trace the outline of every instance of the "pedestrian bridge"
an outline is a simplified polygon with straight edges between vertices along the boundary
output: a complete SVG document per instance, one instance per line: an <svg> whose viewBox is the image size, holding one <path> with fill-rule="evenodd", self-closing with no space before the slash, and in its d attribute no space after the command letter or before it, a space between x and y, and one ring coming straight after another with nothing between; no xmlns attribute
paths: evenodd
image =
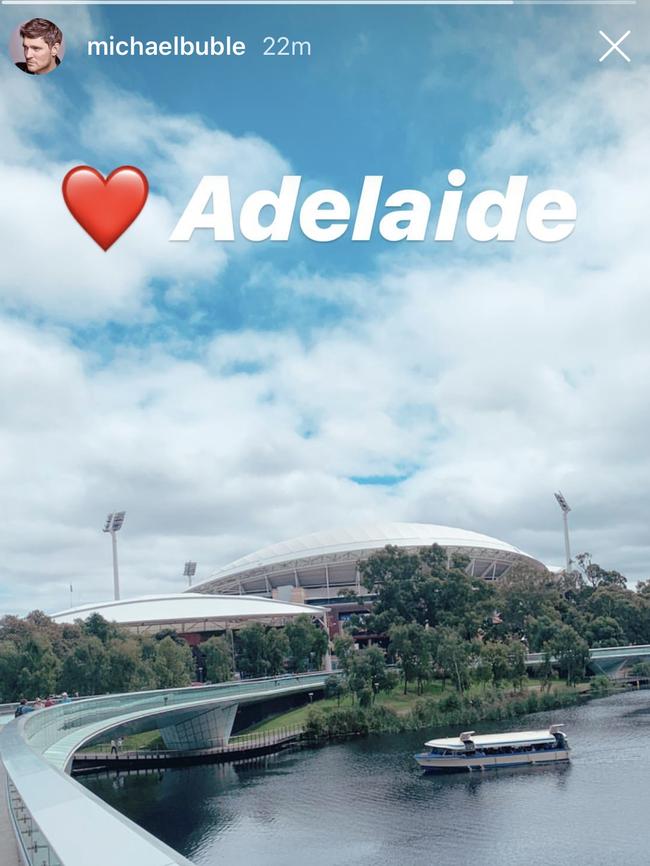
<svg viewBox="0 0 650 866"><path fill-rule="evenodd" d="M604 674L611 677L616 677L623 668L641 661L650 661L650 645L630 645L624 646L597 648L593 648L589 650L590 658L588 665L592 672L598 674ZM544 660L544 653L532 653L527 655L526 666L533 667L541 665ZM552 657L551 662L556 663L556 659Z"/></svg>
<svg viewBox="0 0 650 866"><path fill-rule="evenodd" d="M189 861L104 803L68 775L74 753L86 743L128 723L130 731L159 728L168 747L181 749L208 748L227 744L238 706L294 694L322 690L331 671L189 688L134 693L77 700L30 713L8 723L0 731L0 756L6 777L8 820L13 826L24 862L34 866L113 866L117 863L141 866L192 866ZM18 866L6 859L8 855L3 853L2 866Z"/></svg>

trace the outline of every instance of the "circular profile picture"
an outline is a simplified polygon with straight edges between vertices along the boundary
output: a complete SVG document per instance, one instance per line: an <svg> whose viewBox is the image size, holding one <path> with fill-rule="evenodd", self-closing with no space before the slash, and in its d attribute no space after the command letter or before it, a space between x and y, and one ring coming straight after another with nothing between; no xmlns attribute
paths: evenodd
<svg viewBox="0 0 650 866"><path fill-rule="evenodd" d="M56 69L62 61L65 51L64 46L63 33L55 23L43 18L35 18L25 22L15 29L12 35L10 43L10 53L16 67L28 75L41 75L48 74Z"/></svg>

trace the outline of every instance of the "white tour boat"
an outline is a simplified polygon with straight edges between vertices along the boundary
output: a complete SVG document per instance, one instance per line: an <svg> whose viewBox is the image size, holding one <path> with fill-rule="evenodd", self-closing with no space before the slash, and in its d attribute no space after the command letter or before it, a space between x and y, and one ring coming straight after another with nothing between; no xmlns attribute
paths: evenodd
<svg viewBox="0 0 650 866"><path fill-rule="evenodd" d="M463 732L456 738L447 738L428 741L424 745L429 751L415 755L416 762L427 771L444 772L480 771L502 767L514 767L532 764L544 764L568 761L570 749L561 725L555 724L547 730L524 731L477 735L473 731Z"/></svg>

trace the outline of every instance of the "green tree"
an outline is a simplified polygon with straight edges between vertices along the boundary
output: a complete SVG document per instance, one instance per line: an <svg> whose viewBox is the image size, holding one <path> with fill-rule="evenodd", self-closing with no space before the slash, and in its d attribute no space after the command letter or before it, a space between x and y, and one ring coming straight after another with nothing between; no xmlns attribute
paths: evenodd
<svg viewBox="0 0 650 866"><path fill-rule="evenodd" d="M276 628L268 628L264 636L264 651L267 675L274 676L284 672L286 660L289 649L289 642L287 637L283 630Z"/></svg>
<svg viewBox="0 0 650 866"><path fill-rule="evenodd" d="M233 664L232 649L230 641L225 636L213 636L201 644L200 649L205 659L206 669L206 677L208 681L216 683L230 681L233 676Z"/></svg>
<svg viewBox="0 0 650 866"><path fill-rule="evenodd" d="M27 640L22 649L22 661L23 665L19 677L19 689L24 695L40 696L50 694L56 690L57 682L61 668L61 663L54 653L49 637L37 635Z"/></svg>
<svg viewBox="0 0 650 866"><path fill-rule="evenodd" d="M251 677L257 677L266 676L268 669L266 654L265 629L260 623L251 623L242 628L237 634L237 667L245 675Z"/></svg>
<svg viewBox="0 0 650 866"><path fill-rule="evenodd" d="M458 692L462 693L468 687L470 676L470 654L468 642L462 640L458 634L453 629L445 628L440 631L438 643L436 660L444 675L450 678Z"/></svg>
<svg viewBox="0 0 650 866"><path fill-rule="evenodd" d="M527 635L532 649L537 636L531 637L531 620L548 627L549 623L561 620L559 609L562 603L562 595L558 582L550 572L537 568L519 564L514 566L498 581L496 589L496 605L501 614L501 618L506 629L512 635Z"/></svg>
<svg viewBox="0 0 650 866"><path fill-rule="evenodd" d="M505 644L496 642L490 642L483 645L480 651L481 655L491 672L491 679L496 688L504 681L510 678L510 667L509 648Z"/></svg>
<svg viewBox="0 0 650 866"><path fill-rule="evenodd" d="M512 640L508 646L507 651L508 659L509 677L512 681L515 688L521 689L526 679L527 672L526 667L526 657L527 653L526 648L520 640Z"/></svg>
<svg viewBox="0 0 650 866"><path fill-rule="evenodd" d="M398 684L398 678L395 672L388 669L386 665L386 654L377 646L370 646L364 652L370 671L371 688L374 700L379 692L389 692Z"/></svg>
<svg viewBox="0 0 650 866"><path fill-rule="evenodd" d="M320 627L312 622L311 617L307 614L300 614L287 624L283 630L288 640L288 659L289 669L295 671L319 670L328 647L328 638L326 632Z"/></svg>
<svg viewBox="0 0 650 866"><path fill-rule="evenodd" d="M175 629L168 627L166 627L156 632L154 636L154 640L159 641L166 637L170 637L174 642L180 645L185 644L185 640L181 637Z"/></svg>
<svg viewBox="0 0 650 866"><path fill-rule="evenodd" d="M610 618L616 621L620 627L622 636L620 642L634 644L646 643L650 637L650 605L647 599L640 595L617 585L600 585L590 593L584 604L585 611L593 620L603 617Z"/></svg>
<svg viewBox="0 0 650 866"><path fill-rule="evenodd" d="M527 620L526 627L526 634L531 652L539 652L545 644L555 639L563 624L558 612L554 617L545 613L538 617L531 617Z"/></svg>
<svg viewBox="0 0 650 866"><path fill-rule="evenodd" d="M492 666L490 661L482 651L482 647L481 647L472 669L472 678L478 683L482 684L484 690L487 689L488 684L492 682Z"/></svg>
<svg viewBox="0 0 650 866"><path fill-rule="evenodd" d="M349 691L347 680L341 676L333 676L328 677L325 682L325 697L330 698L336 698L337 702L337 707L340 707L341 700Z"/></svg>
<svg viewBox="0 0 650 866"><path fill-rule="evenodd" d="M591 647L604 647L619 646L625 644L625 636L622 628L619 622L612 617L606 616L600 616L595 618L587 624L586 633L586 637Z"/></svg>
<svg viewBox="0 0 650 866"><path fill-rule="evenodd" d="M350 635L346 634L342 634L335 637L333 643L333 650L340 667L343 671L347 672L350 660L355 652L355 646L354 641Z"/></svg>
<svg viewBox="0 0 650 866"><path fill-rule="evenodd" d="M567 684L571 685L578 681L584 674L589 657L589 646L571 626L564 625L551 645L552 651L557 660L560 670L566 677Z"/></svg>
<svg viewBox="0 0 650 866"><path fill-rule="evenodd" d="M628 580L619 572L614 570L606 570L592 561L592 557L590 553L585 552L577 555L576 560L579 572L586 583L594 588L602 586L617 586L625 589Z"/></svg>
<svg viewBox="0 0 650 866"><path fill-rule="evenodd" d="M9 640L4 640L0 642L0 702L7 702L19 700L20 696L18 689L19 676L21 668L21 655L19 650L15 643Z"/></svg>
<svg viewBox="0 0 650 866"><path fill-rule="evenodd" d="M119 633L119 628L113 623L109 622L98 613L92 613L83 623L82 628L86 635L96 638L105 644L110 639L116 637Z"/></svg>
<svg viewBox="0 0 650 866"><path fill-rule="evenodd" d="M409 553L400 548L389 546L375 553L359 566L364 584L376 597L372 612L368 619L368 627L377 632L390 632L390 627L414 622L424 627L448 626L454 629L465 639L473 639L493 606L493 589L487 581L470 577L467 573L468 559L457 555L450 560L446 551L437 544L414 553Z"/></svg>
<svg viewBox="0 0 650 866"><path fill-rule="evenodd" d="M380 647L372 646L355 653L350 662L347 678L350 691L356 696L362 706L371 704L379 692L389 689L393 682L386 668L385 657Z"/></svg>
<svg viewBox="0 0 650 866"><path fill-rule="evenodd" d="M63 663L60 680L61 688L71 693L78 692L82 695L92 695L105 693L108 689L107 676L107 653L103 643L97 636L85 634L66 657Z"/></svg>
<svg viewBox="0 0 650 866"><path fill-rule="evenodd" d="M123 639L117 639L109 640L105 648L105 663L102 690L113 693L133 691L149 688L155 688L156 679L150 665L146 663L142 656L143 642L134 637Z"/></svg>
<svg viewBox="0 0 650 866"><path fill-rule="evenodd" d="M650 662L646 661L641 661L636 663L631 667L630 672L631 676L636 676L644 678L650 677Z"/></svg>
<svg viewBox="0 0 650 866"><path fill-rule="evenodd" d="M401 548L390 545L372 555L359 566L364 585L376 598L373 607L373 619L380 631L388 631L391 625L401 624L418 620L423 615L424 607L421 596L417 593L417 587L422 578L421 563L418 555L409 553Z"/></svg>
<svg viewBox="0 0 650 866"><path fill-rule="evenodd" d="M157 688L171 688L187 686L191 684L194 673L194 660L189 645L179 645L171 637L167 636L155 644L154 670Z"/></svg>
<svg viewBox="0 0 650 866"><path fill-rule="evenodd" d="M553 670L551 644L547 642L542 649L542 662L538 669L538 674L542 681L542 691L550 691L553 674Z"/></svg>
<svg viewBox="0 0 650 866"><path fill-rule="evenodd" d="M251 623L240 630L237 635L237 664L240 671L246 676L253 677L273 676L283 672L289 648L288 639L281 629L273 628L266 628L258 623Z"/></svg>
<svg viewBox="0 0 650 866"><path fill-rule="evenodd" d="M389 632L390 641L389 648L390 652L398 658L404 682L404 695L408 690L408 683L414 679L418 681L418 692L422 692L421 683L430 676L432 672L431 643L427 635L427 630L418 623L412 622L407 624L399 624L392 626Z"/></svg>

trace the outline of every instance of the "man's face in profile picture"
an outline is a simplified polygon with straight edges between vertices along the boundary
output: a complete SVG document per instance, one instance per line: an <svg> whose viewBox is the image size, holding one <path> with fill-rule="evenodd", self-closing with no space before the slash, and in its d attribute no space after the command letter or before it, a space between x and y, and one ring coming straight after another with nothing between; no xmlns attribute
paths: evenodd
<svg viewBox="0 0 650 866"><path fill-rule="evenodd" d="M45 19L37 18L25 23L20 29L25 62L15 64L23 71L29 74L46 74L54 70L60 62L58 55L61 47L62 33L56 25Z"/></svg>
<svg viewBox="0 0 650 866"><path fill-rule="evenodd" d="M58 43L51 47L41 38L29 38L25 37L23 40L23 48L27 69L34 74L41 74L51 72L56 66L56 56L59 47Z"/></svg>

